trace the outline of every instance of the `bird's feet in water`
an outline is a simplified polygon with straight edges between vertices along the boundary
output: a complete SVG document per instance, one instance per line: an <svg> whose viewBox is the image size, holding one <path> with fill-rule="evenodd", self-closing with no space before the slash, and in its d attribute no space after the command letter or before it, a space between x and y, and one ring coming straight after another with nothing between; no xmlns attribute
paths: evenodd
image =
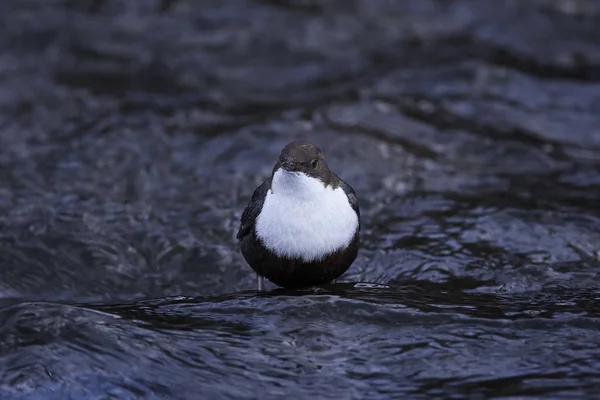
<svg viewBox="0 0 600 400"><path fill-rule="evenodd" d="M260 291L264 291L264 277L261 276L257 274L257 290Z"/></svg>

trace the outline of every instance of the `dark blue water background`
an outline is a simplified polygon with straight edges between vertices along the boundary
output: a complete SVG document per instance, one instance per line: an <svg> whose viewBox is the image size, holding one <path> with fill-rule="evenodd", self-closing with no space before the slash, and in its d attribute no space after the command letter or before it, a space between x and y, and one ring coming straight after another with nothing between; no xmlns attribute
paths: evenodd
<svg viewBox="0 0 600 400"><path fill-rule="evenodd" d="M0 400L136 399L588 399L600 398L600 4L590 0L380 0L126 0L5 0L0 3ZM360 194L364 244L358 259L339 284L293 292L274 288L257 294L253 274L241 257L234 237L240 215L253 190L269 173L281 147L293 138L313 139L324 151L330 165Z"/></svg>

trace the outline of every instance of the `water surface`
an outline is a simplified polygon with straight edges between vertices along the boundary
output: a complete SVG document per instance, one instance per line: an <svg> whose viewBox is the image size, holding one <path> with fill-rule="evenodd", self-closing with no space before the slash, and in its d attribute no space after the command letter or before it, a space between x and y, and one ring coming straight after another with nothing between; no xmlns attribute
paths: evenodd
<svg viewBox="0 0 600 400"><path fill-rule="evenodd" d="M68 2L6 0L0 8L0 399L249 399L302 398L449 399L594 398L600 380L600 2L539 0L313 1L105 0ZM355 188L361 201L363 246L357 261L338 284L290 292L270 285L267 292L256 293L254 275L242 258L235 240L239 217L254 188L269 174L280 150L288 141L309 138L322 148L332 169Z"/></svg>

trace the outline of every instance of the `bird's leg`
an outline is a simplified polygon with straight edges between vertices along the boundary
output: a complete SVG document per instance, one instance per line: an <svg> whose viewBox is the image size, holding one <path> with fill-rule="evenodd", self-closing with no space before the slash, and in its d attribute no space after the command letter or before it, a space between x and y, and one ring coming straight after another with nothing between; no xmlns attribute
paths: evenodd
<svg viewBox="0 0 600 400"><path fill-rule="evenodd" d="M257 273L256 275L257 277L257 285L258 291L264 291L264 278Z"/></svg>

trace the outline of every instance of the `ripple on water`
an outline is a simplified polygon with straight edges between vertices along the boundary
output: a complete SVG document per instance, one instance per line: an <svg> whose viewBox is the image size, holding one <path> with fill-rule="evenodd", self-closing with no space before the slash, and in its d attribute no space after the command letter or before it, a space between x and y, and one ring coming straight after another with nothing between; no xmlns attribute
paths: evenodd
<svg viewBox="0 0 600 400"><path fill-rule="evenodd" d="M598 2L541 0L526 2L482 0L380 2L364 0L330 2L231 0L213 2L118 0L63 2L5 0L0 3L0 369L0 399L72 399L325 398L386 398L593 397L600 381L598 348L600 223L597 204L600 187ZM324 150L329 165L357 190L361 204L363 247L354 265L338 283L317 289L254 293L255 278L240 254L234 239L239 217L253 190L269 173L282 146L297 138L313 140Z"/></svg>
<svg viewBox="0 0 600 400"><path fill-rule="evenodd" d="M557 388L565 390L586 390L581 381L597 376L600 363L598 304L597 293L559 292L544 297L474 294L444 289L444 285L369 288L337 283L326 289L297 291L280 290L270 294L239 294L216 298L197 299L189 298L155 300L123 305L80 307L48 303L23 303L3 308L0 331L2 382L0 388L9 396L46 390L65 390L73 396L92 396L101 392L125 397L163 395L173 398L188 398L193 393L250 398L263 389L266 399L293 392L303 396L323 396L334 399L338 394L326 390L333 382L341 387L344 398L366 393L382 395L394 393L433 395L443 389L461 396L487 393L494 388L504 394L559 392ZM504 380L513 381L508 387L499 384Z"/></svg>

